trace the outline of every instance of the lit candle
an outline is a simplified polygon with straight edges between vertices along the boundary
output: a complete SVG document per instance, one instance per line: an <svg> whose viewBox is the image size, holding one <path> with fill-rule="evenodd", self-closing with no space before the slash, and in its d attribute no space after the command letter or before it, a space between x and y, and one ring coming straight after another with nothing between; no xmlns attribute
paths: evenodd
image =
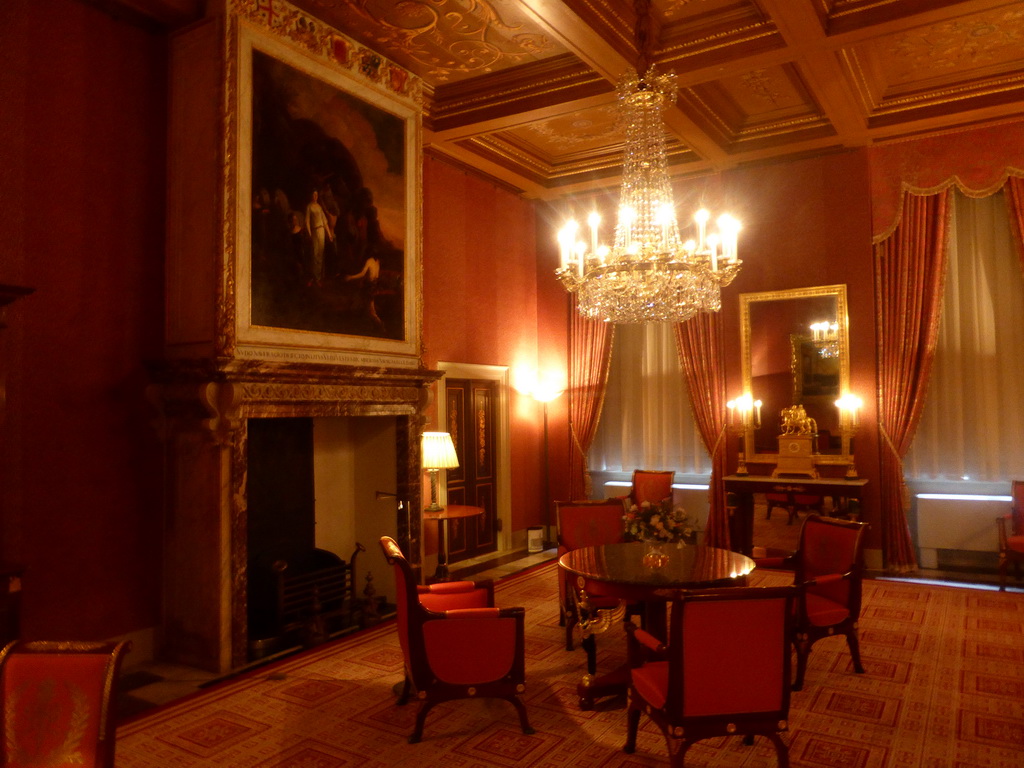
<svg viewBox="0 0 1024 768"><path fill-rule="evenodd" d="M585 271L585 264L586 244L582 241L577 241L575 248L578 261L578 272L581 279L584 275Z"/></svg>
<svg viewBox="0 0 1024 768"><path fill-rule="evenodd" d="M756 400L754 404L756 412L755 426L759 426L761 422L761 411L762 401Z"/></svg>
<svg viewBox="0 0 1024 768"><path fill-rule="evenodd" d="M694 218L698 226L698 250L703 251L705 246L706 226L711 214L705 209L702 208L696 212Z"/></svg>
<svg viewBox="0 0 1024 768"><path fill-rule="evenodd" d="M719 241L719 236L712 234L707 237L707 244L710 250L710 257L712 270L717 272L717 248Z"/></svg>
<svg viewBox="0 0 1024 768"><path fill-rule="evenodd" d="M718 218L717 222L722 241L722 256L731 263L736 260L738 252L737 244L738 240L738 232L740 228L740 222L729 214L724 214Z"/></svg>
<svg viewBox="0 0 1024 768"><path fill-rule="evenodd" d="M840 412L840 421L841 427L845 425L851 427L856 427L859 419L858 413L863 404L862 399L854 395L848 393L845 394L835 402Z"/></svg>
<svg viewBox="0 0 1024 768"><path fill-rule="evenodd" d="M732 426L735 425L734 411L735 411L736 404L735 400L731 400L727 402L728 416L728 425Z"/></svg>
<svg viewBox="0 0 1024 768"><path fill-rule="evenodd" d="M570 219L559 233L559 240L562 252L562 267L568 266L573 252L577 227L575 220Z"/></svg>

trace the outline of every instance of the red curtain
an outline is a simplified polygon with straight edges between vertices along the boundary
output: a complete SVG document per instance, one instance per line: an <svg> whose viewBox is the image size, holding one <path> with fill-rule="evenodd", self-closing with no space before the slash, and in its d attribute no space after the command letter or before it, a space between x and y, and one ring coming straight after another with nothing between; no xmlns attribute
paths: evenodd
<svg viewBox="0 0 1024 768"><path fill-rule="evenodd" d="M572 500L590 499L591 487L587 456L598 426L606 392L614 333L614 324L583 318L578 314L575 295L570 303L569 334L569 368L568 383L569 389L568 412L570 434L569 487Z"/></svg>
<svg viewBox="0 0 1024 768"><path fill-rule="evenodd" d="M1005 191L1010 219L1018 249L1018 253L1024 269L1024 178L1011 176L1006 180Z"/></svg>
<svg viewBox="0 0 1024 768"><path fill-rule="evenodd" d="M881 515L883 546L887 569L894 572L909 572L918 567L906 516L909 500L904 481L902 460L908 450L922 411L936 345L947 259L948 209L951 192L948 188L927 197L905 193L900 222L891 235L875 245L879 391L878 396L879 430L881 438Z"/></svg>
<svg viewBox="0 0 1024 768"><path fill-rule="evenodd" d="M709 495L710 508L704 541L708 545L730 550L730 539L724 489L721 480L727 472L727 458L725 434L726 404L726 384L723 364L724 348L719 313L701 313L688 320L675 326L675 336L678 355L687 380L694 417L705 445L712 459L712 470Z"/></svg>

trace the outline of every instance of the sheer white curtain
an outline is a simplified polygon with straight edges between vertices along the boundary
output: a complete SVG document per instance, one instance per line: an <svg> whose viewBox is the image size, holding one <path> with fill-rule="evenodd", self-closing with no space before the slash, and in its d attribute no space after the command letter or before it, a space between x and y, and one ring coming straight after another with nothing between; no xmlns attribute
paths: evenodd
<svg viewBox="0 0 1024 768"><path fill-rule="evenodd" d="M591 471L631 471L636 468L649 469L672 469L684 474L711 474L711 461L694 422L686 380L681 370L671 324L653 323L641 325L621 325L617 327L604 406L597 433L589 455Z"/></svg>
<svg viewBox="0 0 1024 768"><path fill-rule="evenodd" d="M1024 278L1012 236L1004 193L973 200L956 191L952 208L949 262L936 355L925 411L904 465L907 480L945 480L1002 481L1024 476Z"/></svg>

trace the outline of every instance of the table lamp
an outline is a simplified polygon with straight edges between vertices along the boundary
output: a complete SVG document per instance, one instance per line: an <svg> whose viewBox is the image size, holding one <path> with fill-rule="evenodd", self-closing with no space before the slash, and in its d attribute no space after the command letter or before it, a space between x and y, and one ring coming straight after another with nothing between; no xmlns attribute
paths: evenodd
<svg viewBox="0 0 1024 768"><path fill-rule="evenodd" d="M437 494L438 474L441 469L457 468L459 464L453 441L449 433L445 432L423 432L421 446L422 467L430 474L431 496L431 503L424 510L433 512L439 511L444 508L437 503Z"/></svg>

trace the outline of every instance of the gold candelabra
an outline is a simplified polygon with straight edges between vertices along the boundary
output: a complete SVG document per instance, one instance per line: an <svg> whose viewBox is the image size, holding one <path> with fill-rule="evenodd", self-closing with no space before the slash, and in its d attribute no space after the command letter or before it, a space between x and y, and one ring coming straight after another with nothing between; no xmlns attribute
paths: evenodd
<svg viewBox="0 0 1024 768"><path fill-rule="evenodd" d="M751 393L746 393L740 397L727 403L728 413L727 429L732 433L739 435L737 466L736 475L746 476L748 472L745 462L746 448L746 441L748 433L759 429L761 425L761 409L762 401L753 399Z"/></svg>
<svg viewBox="0 0 1024 768"><path fill-rule="evenodd" d="M859 412L863 405L862 399L854 395L847 393L834 402L839 411L839 421L842 444L841 448L843 457L848 463L846 477L850 479L856 479L858 475L855 465L855 460L852 448L852 440L859 427Z"/></svg>

